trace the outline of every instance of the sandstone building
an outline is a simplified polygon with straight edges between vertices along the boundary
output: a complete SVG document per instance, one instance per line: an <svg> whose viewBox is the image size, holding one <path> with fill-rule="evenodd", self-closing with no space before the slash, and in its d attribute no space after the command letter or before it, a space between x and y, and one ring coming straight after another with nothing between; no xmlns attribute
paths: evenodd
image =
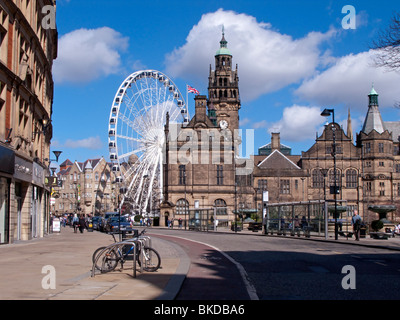
<svg viewBox="0 0 400 320"><path fill-rule="evenodd" d="M231 224L240 212L257 212L261 218L263 191L268 191L269 203L306 202L316 200L334 201L334 188L336 184L336 199L339 204L347 207L347 211L341 214L345 217L350 217L356 208L367 223L377 218L376 214L368 210L369 204L400 204L400 156L399 152L400 122L383 122L379 111L378 94L373 87L368 97L368 107L363 127L354 140L349 109L347 133L336 123L329 123L310 149L299 155L292 155L290 147L280 144L280 133L272 133L271 142L259 148L259 154L251 158L250 171L239 173L238 168L250 165L238 157L237 150L241 138L236 134L239 122L240 97L239 92L238 69L232 69L232 55L227 47L227 42L223 35L220 44L220 48L215 55L215 71L210 67L208 91L208 97L198 95L195 99L195 114L187 126L176 127L166 124L167 149L167 162L164 168L164 200L161 206L161 225L172 219L195 219L187 214L196 209L211 209L216 215L209 214L208 218L215 217L221 222ZM183 148L186 156L179 158L179 153ZM336 173L334 169L334 150L336 158ZM398 220L398 213L393 213L393 219ZM220 144L214 145L215 139L219 140Z"/></svg>
<svg viewBox="0 0 400 320"><path fill-rule="evenodd" d="M48 232L50 188L45 184L45 177L50 175L49 170L50 157L49 153L52 134L52 126L51 122L54 85L52 75L53 60L57 58L57 30L55 24L55 1L47 0L0 0L0 7L0 243L10 243L16 240L26 240L42 236Z"/></svg>

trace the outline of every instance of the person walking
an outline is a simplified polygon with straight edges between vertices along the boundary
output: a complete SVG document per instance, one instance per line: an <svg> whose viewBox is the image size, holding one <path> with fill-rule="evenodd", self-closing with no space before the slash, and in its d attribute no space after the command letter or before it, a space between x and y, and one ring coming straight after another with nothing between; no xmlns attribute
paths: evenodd
<svg viewBox="0 0 400 320"><path fill-rule="evenodd" d="M79 217L78 219L77 214L74 214L74 216L72 220L72 225L74 229L74 233L77 233L77 229L79 224Z"/></svg>
<svg viewBox="0 0 400 320"><path fill-rule="evenodd" d="M359 241L360 236L360 232L362 220L360 216L358 215L358 211L356 210L354 210L354 214L352 218L351 223L353 227L353 231L355 236L355 240L358 241Z"/></svg>
<svg viewBox="0 0 400 320"><path fill-rule="evenodd" d="M86 227L86 221L83 215L80 215L79 222L79 227L80 233L84 233L83 232Z"/></svg>

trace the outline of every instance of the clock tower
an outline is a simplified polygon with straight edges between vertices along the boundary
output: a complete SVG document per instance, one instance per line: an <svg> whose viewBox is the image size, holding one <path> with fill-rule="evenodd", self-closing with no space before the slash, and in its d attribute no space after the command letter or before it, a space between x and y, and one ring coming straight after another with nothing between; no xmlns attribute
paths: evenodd
<svg viewBox="0 0 400 320"><path fill-rule="evenodd" d="M222 30L222 37L219 50L215 53L215 70L212 70L210 65L208 93L209 100L208 104L209 112L212 111L215 118L214 123L222 129L227 129L234 130L239 128L239 118L238 111L240 107L239 89L238 84L239 80L238 76L237 65L235 70L232 69L232 55L227 47L227 42L224 36L224 30Z"/></svg>

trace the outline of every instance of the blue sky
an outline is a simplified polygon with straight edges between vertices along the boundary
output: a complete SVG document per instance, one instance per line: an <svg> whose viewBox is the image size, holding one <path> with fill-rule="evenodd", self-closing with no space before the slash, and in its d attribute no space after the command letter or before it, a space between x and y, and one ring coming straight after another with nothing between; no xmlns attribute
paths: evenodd
<svg viewBox="0 0 400 320"><path fill-rule="evenodd" d="M185 97L185 85L189 84L199 90L201 94L207 94L209 65L214 69L214 55L219 46L222 24L225 29L225 37L239 71L239 87L241 99L240 124L242 129L254 129L254 153L262 145L270 142L271 132L280 132L282 143L292 147L292 154L300 154L312 147L317 133L321 135L326 119L319 115L325 107L335 108L335 120L346 128L347 115L350 108L354 134L360 131L367 111L369 93L372 83L379 94L381 113L385 121L399 120L399 110L392 105L400 99L400 74L375 68L372 64L373 51L369 47L379 31L387 27L394 12L400 12L399 2L395 0L372 1L368 0L357 1L319 0L207 1L57 0L57 26L59 35L58 56L54 63L55 94L53 108L53 136L51 150L63 150L60 160L83 161L104 156L108 161L108 124L111 106L117 89L127 76L136 71L146 69L159 70L170 77ZM355 29L343 29L342 20L349 12L341 13L344 5L353 5L356 15ZM194 95L189 94L189 114L194 114Z"/></svg>

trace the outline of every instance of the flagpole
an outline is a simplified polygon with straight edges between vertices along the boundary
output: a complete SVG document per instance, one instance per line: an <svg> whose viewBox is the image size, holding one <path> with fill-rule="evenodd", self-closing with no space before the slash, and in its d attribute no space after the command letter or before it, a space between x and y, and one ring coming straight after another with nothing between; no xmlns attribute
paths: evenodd
<svg viewBox="0 0 400 320"><path fill-rule="evenodd" d="M186 105L187 113L189 116L189 109L188 94L188 86L186 83Z"/></svg>

